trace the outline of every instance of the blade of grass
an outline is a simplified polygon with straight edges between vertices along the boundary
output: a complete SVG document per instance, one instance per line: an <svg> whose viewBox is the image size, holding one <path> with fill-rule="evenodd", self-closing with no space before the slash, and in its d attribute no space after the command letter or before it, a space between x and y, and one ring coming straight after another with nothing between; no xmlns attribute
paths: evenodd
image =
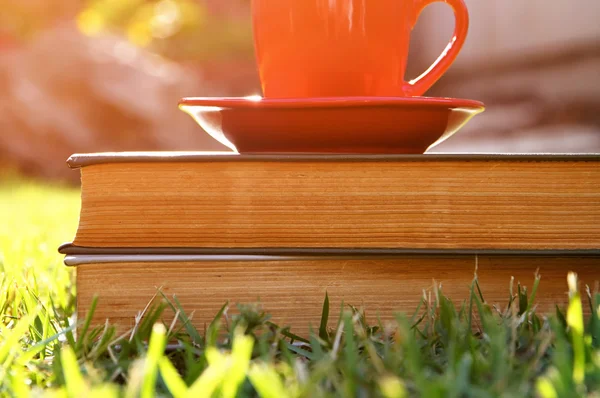
<svg viewBox="0 0 600 398"><path fill-rule="evenodd" d="M284 342L284 343L288 349L289 350L310 360L314 360L315 358L314 354L309 351L302 349L302 348L287 342Z"/></svg>
<svg viewBox="0 0 600 398"><path fill-rule="evenodd" d="M319 332L319 337L324 341L330 343L329 339L329 335L327 329L328 320L329 316L329 299L327 291L326 294L323 305L320 323Z"/></svg>
<svg viewBox="0 0 600 398"><path fill-rule="evenodd" d="M152 330L147 356L144 365L144 376L141 393L141 398L151 398L155 396L155 392L158 368L159 361L163 356L166 343L166 330L163 324L155 324Z"/></svg>
<svg viewBox="0 0 600 398"><path fill-rule="evenodd" d="M160 290L159 293L174 313L178 313L181 321L185 329L188 334L196 344L200 344L203 340L201 336L191 322L190 318L188 317L181 304L175 295L173 296L173 300L176 304L175 306L168 297Z"/></svg>
<svg viewBox="0 0 600 398"><path fill-rule="evenodd" d="M232 398L236 396L241 385L244 381L249 368L251 358L254 344L253 338L243 334L243 329L238 329L235 334L231 355L231 362L227 372L227 382L222 385L222 396L225 398Z"/></svg>
<svg viewBox="0 0 600 398"><path fill-rule="evenodd" d="M85 391L87 390L83 377L80 371L78 362L74 353L70 346L65 346L61 353L61 359L62 369L65 380L66 390L69 397L82 397L86 395Z"/></svg>
<svg viewBox="0 0 600 398"><path fill-rule="evenodd" d="M268 365L263 363L258 364L253 364L250 369L248 376L252 384L258 393L258 395L264 398L286 398L291 396L286 389L275 369Z"/></svg>
<svg viewBox="0 0 600 398"><path fill-rule="evenodd" d="M344 347L345 360L351 370L350 375L356 375L356 366L358 363L358 349L357 344L355 339L354 328L354 319L350 315L346 313L344 317L344 338L345 342Z"/></svg>
<svg viewBox="0 0 600 398"><path fill-rule="evenodd" d="M98 297L99 296L95 295L92 300L90 307L86 315L86 317L81 329L80 333L78 333L78 337L75 349L75 352L79 353L82 351L84 342L86 341L86 335L88 331L96 309L98 301Z"/></svg>
<svg viewBox="0 0 600 398"><path fill-rule="evenodd" d="M206 355L209 365L197 380L192 385L189 389L187 396L190 397L211 397L226 376L227 364L227 358L214 347L208 347L206 350Z"/></svg>
<svg viewBox="0 0 600 398"><path fill-rule="evenodd" d="M76 325L69 325L65 330L65 336L67 341L70 346L74 349L76 348L76 343L73 331L75 330ZM54 316L54 318L58 320L62 318L63 318L58 312L52 296L49 297L50 303L50 308L52 308ZM65 326L63 325L61 324L61 326Z"/></svg>
<svg viewBox="0 0 600 398"><path fill-rule="evenodd" d="M170 392L175 398L181 398L186 396L187 392L187 386L169 359L163 356L159 361L159 368L161 376Z"/></svg>
<svg viewBox="0 0 600 398"><path fill-rule="evenodd" d="M413 313L413 314L410 319L410 323L414 325L413 326L415 325L415 321L414 320L418 315L420 311L423 304L423 300L419 300L417 307ZM425 316L421 316L419 320L418 319L417 324L421 322L424 317Z"/></svg>
<svg viewBox="0 0 600 398"><path fill-rule="evenodd" d="M582 387L585 376L585 353L584 330L582 302L579 294L577 276L575 273L570 272L568 276L569 294L570 298L567 313L567 323L571 331L571 335L573 347L574 362L573 369L573 378L576 384Z"/></svg>
<svg viewBox="0 0 600 398"><path fill-rule="evenodd" d="M224 304L215 316L209 325L206 331L205 337L205 341L207 345L212 346L216 345L216 341L217 339L222 318L229 306L229 301L226 301Z"/></svg>
<svg viewBox="0 0 600 398"><path fill-rule="evenodd" d="M522 288L520 282L518 284L518 298L519 310L518 314L521 315L526 312L527 308L529 307L528 300L527 291L526 286Z"/></svg>
<svg viewBox="0 0 600 398"><path fill-rule="evenodd" d="M310 341L307 339L293 333L292 333L287 327L283 329L279 329L279 332L284 336L291 339L293 341L297 341L302 342L310 345ZM278 330L278 326L272 322L268 321L266 324Z"/></svg>
<svg viewBox="0 0 600 398"><path fill-rule="evenodd" d="M540 283L541 277L539 273L539 268L535 273L535 278L533 286L526 310L526 312L530 312L535 300L537 291Z"/></svg>
<svg viewBox="0 0 600 398"><path fill-rule="evenodd" d="M321 341L312 333L311 332L310 343L313 358L307 357L308 358L313 360L317 360L317 361L324 357L324 352L321 345Z"/></svg>
<svg viewBox="0 0 600 398"><path fill-rule="evenodd" d="M592 313L590 323L591 323L590 332L592 339L592 346L596 349L600 349L600 293L595 293L593 302L591 312Z"/></svg>
<svg viewBox="0 0 600 398"><path fill-rule="evenodd" d="M475 278L472 282L471 284L469 298L468 318L468 322L467 324L468 330L474 330L472 329L473 309L473 303L475 299L475 286L477 279Z"/></svg>

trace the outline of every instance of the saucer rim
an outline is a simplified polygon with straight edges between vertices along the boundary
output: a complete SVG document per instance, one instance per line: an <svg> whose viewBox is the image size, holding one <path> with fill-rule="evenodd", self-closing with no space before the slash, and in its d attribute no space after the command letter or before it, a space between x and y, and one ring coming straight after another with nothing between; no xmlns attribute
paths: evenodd
<svg viewBox="0 0 600 398"><path fill-rule="evenodd" d="M326 97L304 98L276 98L232 97L185 97L179 100L178 105L181 108L210 107L229 108L287 109L300 108L346 108L368 106L396 106L433 107L462 108L485 110L485 106L483 102L475 100L445 97Z"/></svg>

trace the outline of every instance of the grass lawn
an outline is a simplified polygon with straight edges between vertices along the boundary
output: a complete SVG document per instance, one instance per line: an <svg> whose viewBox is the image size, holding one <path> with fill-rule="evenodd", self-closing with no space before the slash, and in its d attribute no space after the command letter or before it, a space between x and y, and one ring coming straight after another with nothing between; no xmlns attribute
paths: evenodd
<svg viewBox="0 0 600 398"><path fill-rule="evenodd" d="M359 309L346 307L337 326L333 321L326 327L330 309L325 299L321 326L311 336L298 336L269 322L269 317L255 304L242 305L238 316L227 315L227 304L205 330L196 330L186 322L187 317L174 301L159 301L148 310L132 332L118 337L110 325L94 330L87 327L86 320L78 320L80 327L76 337L74 271L64 267L56 247L74 236L79 208L78 189L54 187L0 178L0 396L116 397L191 396L327 397L331 396L384 397L424 396L431 397L517 397L526 396L557 397L600 396L600 294L579 297L575 275L569 276L570 306L546 317L535 312L534 297L538 280L532 279L529 293L514 286L513 299L507 309L493 309L485 303L485 292L480 292L475 279L471 289L471 299L464 303L452 303L438 290L412 314L399 314L394 325L380 325L376 319L367 319ZM163 311L179 311L180 323L163 325L160 321ZM582 311L583 305L592 307L593 317L584 321Z"/></svg>

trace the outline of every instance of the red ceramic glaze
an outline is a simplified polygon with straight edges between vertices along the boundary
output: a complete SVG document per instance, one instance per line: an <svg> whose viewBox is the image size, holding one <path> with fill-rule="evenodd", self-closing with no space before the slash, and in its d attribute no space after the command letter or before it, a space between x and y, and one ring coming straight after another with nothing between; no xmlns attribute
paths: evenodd
<svg viewBox="0 0 600 398"><path fill-rule="evenodd" d="M469 20L467 9L463 0L252 0L254 41L264 98L299 98L355 96L421 96L445 73L455 59L463 45L467 35ZM427 6L438 1L449 4L454 11L456 21L454 34L448 45L436 62L420 77L410 82L405 82L405 72L409 50L410 34L422 10Z"/></svg>
<svg viewBox="0 0 600 398"><path fill-rule="evenodd" d="M185 98L180 101L180 109L192 116L203 129L220 142L240 153L309 153L420 154L454 134L474 116L484 110L484 105L479 101L445 98L408 97L392 98L353 98L286 99L234 98Z"/></svg>

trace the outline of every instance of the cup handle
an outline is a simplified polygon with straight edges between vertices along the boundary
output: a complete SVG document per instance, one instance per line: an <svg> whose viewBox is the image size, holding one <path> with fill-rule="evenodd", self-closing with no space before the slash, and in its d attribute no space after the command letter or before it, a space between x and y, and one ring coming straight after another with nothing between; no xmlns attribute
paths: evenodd
<svg viewBox="0 0 600 398"><path fill-rule="evenodd" d="M415 26L419 16L425 7L435 2L443 2L451 6L454 12L456 24L453 36L445 49L435 62L422 75L417 78L405 83L404 92L406 96L421 96L443 75L455 60L463 45L467 35L469 24L469 17L466 5L463 0L417 0L415 15L411 27Z"/></svg>

